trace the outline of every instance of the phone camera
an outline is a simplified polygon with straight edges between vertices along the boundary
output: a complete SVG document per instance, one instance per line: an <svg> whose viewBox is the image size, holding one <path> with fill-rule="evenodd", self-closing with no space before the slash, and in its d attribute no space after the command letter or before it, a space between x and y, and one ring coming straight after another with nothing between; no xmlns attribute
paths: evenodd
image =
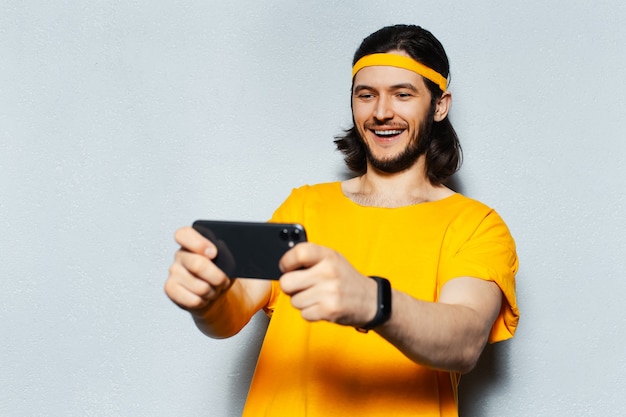
<svg viewBox="0 0 626 417"><path fill-rule="evenodd" d="M291 231L291 235L292 239L296 241L300 241L301 237L301 230L296 228Z"/></svg>
<svg viewBox="0 0 626 417"><path fill-rule="evenodd" d="M282 240L287 240L289 237L289 230L287 228L283 228L280 232L279 235Z"/></svg>

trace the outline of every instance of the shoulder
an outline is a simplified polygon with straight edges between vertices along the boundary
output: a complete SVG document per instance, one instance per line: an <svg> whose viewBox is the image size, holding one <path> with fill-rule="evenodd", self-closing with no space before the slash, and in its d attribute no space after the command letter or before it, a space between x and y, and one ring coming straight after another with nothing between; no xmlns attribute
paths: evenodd
<svg viewBox="0 0 626 417"><path fill-rule="evenodd" d="M296 200L301 202L308 201L313 201L319 199L328 199L342 196L341 189L341 182L329 182L327 183L322 183L311 185L303 185L293 189L287 199L287 201L292 200Z"/></svg>
<svg viewBox="0 0 626 417"><path fill-rule="evenodd" d="M332 182L320 183L311 185L307 184L293 189L292 194L295 193L307 195L322 194L334 192L341 189L341 182L336 181Z"/></svg>
<svg viewBox="0 0 626 417"><path fill-rule="evenodd" d="M462 223L471 222L479 222L486 217L495 212L495 210L487 205L479 201L458 193L446 198L438 201L434 203L440 215L448 217L453 221L457 221Z"/></svg>
<svg viewBox="0 0 626 417"><path fill-rule="evenodd" d="M495 209L479 201L460 194L457 194L448 199L443 206L442 212L446 212L450 219L449 232L454 232L450 235L465 239L469 239L473 240L483 236L505 241L510 242L513 246L513 241L507 226L502 218Z"/></svg>
<svg viewBox="0 0 626 417"><path fill-rule="evenodd" d="M288 197L279 207L274 214L273 221L294 221L290 219L298 219L298 221L302 221L304 215L311 207L315 207L321 203L342 197L340 182L330 182L311 185L303 185L293 189Z"/></svg>
<svg viewBox="0 0 626 417"><path fill-rule="evenodd" d="M482 212L492 210L492 208L485 204L477 200L464 195L459 193L457 193L449 197L451 198L446 199L450 206L460 209L470 211Z"/></svg>

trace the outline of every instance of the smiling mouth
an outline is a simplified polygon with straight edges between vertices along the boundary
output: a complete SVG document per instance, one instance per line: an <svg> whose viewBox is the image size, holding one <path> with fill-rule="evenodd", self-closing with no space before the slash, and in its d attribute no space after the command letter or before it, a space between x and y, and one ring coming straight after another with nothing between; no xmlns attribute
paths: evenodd
<svg viewBox="0 0 626 417"><path fill-rule="evenodd" d="M390 137L395 136L400 134L405 130L396 129L394 130L372 130L372 132L378 136L383 137Z"/></svg>

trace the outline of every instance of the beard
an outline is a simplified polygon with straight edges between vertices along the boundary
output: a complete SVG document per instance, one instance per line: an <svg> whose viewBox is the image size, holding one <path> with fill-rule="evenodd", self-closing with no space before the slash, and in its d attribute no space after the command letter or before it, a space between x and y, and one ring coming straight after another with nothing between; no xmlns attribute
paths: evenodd
<svg viewBox="0 0 626 417"><path fill-rule="evenodd" d="M394 156L386 158L376 158L373 154L367 142L361 138L364 148L367 160L371 166L379 171L390 174L401 172L413 166L421 155L425 153L429 143L429 140L432 130L433 117L429 114L422 121L419 126L417 134L412 137L404 150L398 154Z"/></svg>

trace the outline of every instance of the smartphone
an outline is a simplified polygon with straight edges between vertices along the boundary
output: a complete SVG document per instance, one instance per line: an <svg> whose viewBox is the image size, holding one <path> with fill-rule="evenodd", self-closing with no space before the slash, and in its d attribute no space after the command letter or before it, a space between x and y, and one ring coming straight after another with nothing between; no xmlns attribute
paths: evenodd
<svg viewBox="0 0 626 417"><path fill-rule="evenodd" d="M305 229L302 225L293 223L276 223L198 220L193 223L193 228L216 245L218 254L213 262L231 278L255 278L277 280L282 274L278 265L283 254L296 245L307 240Z"/></svg>

